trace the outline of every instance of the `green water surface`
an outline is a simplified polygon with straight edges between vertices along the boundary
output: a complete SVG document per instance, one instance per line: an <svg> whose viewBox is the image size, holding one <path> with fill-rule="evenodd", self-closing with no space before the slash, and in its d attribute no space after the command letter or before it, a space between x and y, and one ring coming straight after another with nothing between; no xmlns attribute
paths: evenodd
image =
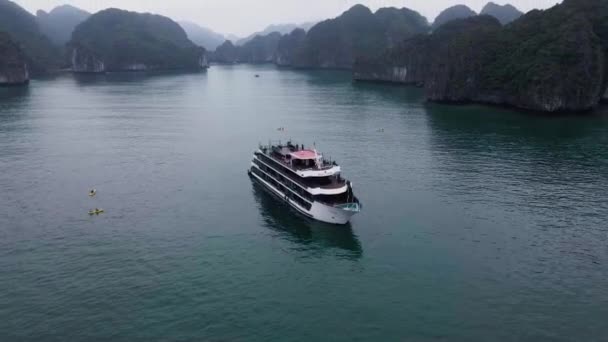
<svg viewBox="0 0 608 342"><path fill-rule="evenodd" d="M28 88L0 89L0 341L608 341L608 116L600 114L554 118L480 106L454 107L424 103L420 89L352 83L348 73L331 71L294 71L265 66L216 66L200 74L112 74L104 76L64 76L32 82ZM305 220L252 184L245 173L258 142L290 139L316 147L340 163L365 208L348 226L338 227ZM88 210L97 207L107 210L100 216L88 216ZM92 186L99 192L93 199L86 195Z"/></svg>

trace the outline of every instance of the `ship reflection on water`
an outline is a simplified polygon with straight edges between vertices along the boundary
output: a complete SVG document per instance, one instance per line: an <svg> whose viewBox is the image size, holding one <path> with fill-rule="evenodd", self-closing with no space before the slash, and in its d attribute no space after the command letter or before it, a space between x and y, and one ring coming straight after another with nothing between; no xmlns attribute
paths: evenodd
<svg viewBox="0 0 608 342"><path fill-rule="evenodd" d="M260 213L266 226L276 232L283 238L298 245L297 247L307 250L316 250L320 251L331 250L336 250L338 256L353 259L362 257L362 247L357 237L353 231L350 223L343 225L332 225L307 218L293 210L286 204L279 200L259 185L252 181L253 193L254 197L260 208Z"/></svg>

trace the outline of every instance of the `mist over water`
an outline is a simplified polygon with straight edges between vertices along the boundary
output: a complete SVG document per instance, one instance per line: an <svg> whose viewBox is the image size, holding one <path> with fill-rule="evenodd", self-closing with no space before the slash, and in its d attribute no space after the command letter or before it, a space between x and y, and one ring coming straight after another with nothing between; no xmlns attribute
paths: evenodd
<svg viewBox="0 0 608 342"><path fill-rule="evenodd" d="M456 107L424 103L420 89L352 83L348 72L281 70L272 66L217 66L198 74L109 74L105 76L69 76L33 81L28 88L0 88L0 341L131 340L296 340L451 340L591 341L608 336L605 319L608 315L608 190L608 119L605 115L546 117L481 106ZM291 139L317 148L339 162L365 208L347 227L337 227L303 219L253 184L245 173L258 142ZM95 206L107 210L103 215L90 217L86 212ZM93 199L86 194L92 187L99 191Z"/></svg>

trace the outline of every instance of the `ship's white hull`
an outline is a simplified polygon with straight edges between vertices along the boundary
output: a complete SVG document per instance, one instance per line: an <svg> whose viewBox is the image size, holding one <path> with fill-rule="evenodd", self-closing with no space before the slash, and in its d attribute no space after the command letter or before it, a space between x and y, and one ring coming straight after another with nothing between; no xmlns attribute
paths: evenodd
<svg viewBox="0 0 608 342"><path fill-rule="evenodd" d="M248 172L251 177L268 191L289 205L304 216L320 221L332 224L337 224L342 225L347 224L350 220L357 212L345 209L333 207L316 201L312 202L310 210L304 208L294 201L290 199L281 191L252 172Z"/></svg>

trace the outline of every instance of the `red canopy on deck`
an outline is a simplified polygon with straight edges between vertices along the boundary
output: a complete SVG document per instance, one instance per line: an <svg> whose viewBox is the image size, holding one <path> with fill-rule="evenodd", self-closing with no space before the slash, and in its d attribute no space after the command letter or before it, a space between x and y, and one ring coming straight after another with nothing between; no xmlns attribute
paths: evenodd
<svg viewBox="0 0 608 342"><path fill-rule="evenodd" d="M317 159L320 155L318 155L315 151L311 150L301 150L299 151L293 152L290 154L293 159L306 160L313 160Z"/></svg>

